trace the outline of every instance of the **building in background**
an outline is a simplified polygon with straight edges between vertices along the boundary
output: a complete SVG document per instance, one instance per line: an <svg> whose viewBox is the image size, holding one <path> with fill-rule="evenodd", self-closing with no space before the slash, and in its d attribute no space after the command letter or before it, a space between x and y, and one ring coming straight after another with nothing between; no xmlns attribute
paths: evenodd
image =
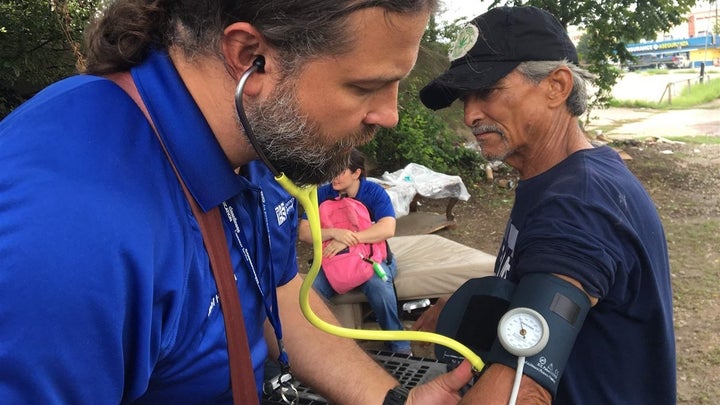
<svg viewBox="0 0 720 405"><path fill-rule="evenodd" d="M707 66L720 66L720 36L718 32L720 25L718 18L718 1L710 2L698 2L687 17L684 23L674 27L667 32L661 33L654 39L626 45L628 51L636 57L641 66L645 66L649 61L657 67L700 67L703 63Z"/></svg>

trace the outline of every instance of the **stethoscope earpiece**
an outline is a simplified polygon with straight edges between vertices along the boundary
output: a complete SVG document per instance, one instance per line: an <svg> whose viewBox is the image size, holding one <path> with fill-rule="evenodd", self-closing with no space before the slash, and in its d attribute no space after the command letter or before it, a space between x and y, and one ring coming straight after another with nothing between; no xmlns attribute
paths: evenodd
<svg viewBox="0 0 720 405"><path fill-rule="evenodd" d="M258 55L255 59L250 67L244 72L239 81L235 91L235 106L238 117L248 139L254 149L258 155L271 171L275 177L279 177L281 174L269 160L259 146L252 127L249 122L245 113L242 94L246 83L249 77L255 72L264 73L265 60L264 56Z"/></svg>
<svg viewBox="0 0 720 405"><path fill-rule="evenodd" d="M257 66L257 72L262 73L264 73L265 59L263 55L258 55L253 62L253 66Z"/></svg>

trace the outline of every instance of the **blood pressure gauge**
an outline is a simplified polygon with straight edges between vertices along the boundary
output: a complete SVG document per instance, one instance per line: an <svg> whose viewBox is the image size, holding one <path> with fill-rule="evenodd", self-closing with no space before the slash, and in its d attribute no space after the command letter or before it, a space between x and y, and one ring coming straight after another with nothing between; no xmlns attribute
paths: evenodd
<svg viewBox="0 0 720 405"><path fill-rule="evenodd" d="M525 307L518 307L511 310L504 314L500 320L498 326L498 337L502 345L507 351L516 356L523 357L533 356L543 350L548 341L549 335L549 330L548 325L544 317L536 311Z"/></svg>

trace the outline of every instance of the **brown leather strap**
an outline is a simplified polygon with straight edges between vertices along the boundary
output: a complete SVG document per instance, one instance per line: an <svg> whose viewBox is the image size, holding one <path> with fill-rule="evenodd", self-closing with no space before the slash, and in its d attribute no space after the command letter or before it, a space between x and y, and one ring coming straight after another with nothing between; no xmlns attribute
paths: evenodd
<svg viewBox="0 0 720 405"><path fill-rule="evenodd" d="M143 112L152 127L170 162L180 183L203 235L203 241L208 254L212 270L217 287L224 320L228 351L233 402L238 405L246 405L258 404L258 398L245 325L237 287L222 223L219 207L214 208L207 212L203 212L185 185L161 138L129 72L123 72L105 76L125 90Z"/></svg>
<svg viewBox="0 0 720 405"><path fill-rule="evenodd" d="M235 404L258 404L258 399L246 330L238 292L225 236L222 225L220 210L216 207L206 213L202 211L184 186L183 187L201 229L205 246L209 256L212 270L218 290L221 308L223 312L228 349L230 368L231 385Z"/></svg>

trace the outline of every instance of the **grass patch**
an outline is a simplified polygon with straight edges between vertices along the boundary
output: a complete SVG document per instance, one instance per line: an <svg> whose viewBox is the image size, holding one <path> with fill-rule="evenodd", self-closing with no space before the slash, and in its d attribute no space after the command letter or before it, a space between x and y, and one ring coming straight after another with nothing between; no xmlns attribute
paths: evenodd
<svg viewBox="0 0 720 405"><path fill-rule="evenodd" d="M666 136L665 138L675 141L679 141L684 142L688 144L720 144L720 137L714 136Z"/></svg>
<svg viewBox="0 0 720 405"><path fill-rule="evenodd" d="M636 108L659 109L666 109L656 102L644 100L624 100L612 99L609 103L610 107L625 108Z"/></svg>
<svg viewBox="0 0 720 405"><path fill-rule="evenodd" d="M717 348L714 348L709 352L707 356L707 360L708 364L716 366L720 365L720 348L715 347Z"/></svg>
<svg viewBox="0 0 720 405"><path fill-rule="evenodd" d="M707 77L703 84L695 83L688 87L684 88L681 94L672 98L672 105L665 102L661 103L643 100L618 100L614 99L610 101L610 107L629 108L643 108L663 110L672 109L685 109L708 103L716 99L720 98L720 79L716 79L708 80Z"/></svg>
<svg viewBox="0 0 720 405"><path fill-rule="evenodd" d="M720 97L720 79L709 80L706 78L705 82L701 84L699 83L694 84L684 89L679 96L674 99L672 107L675 108L685 108L695 106L702 104L708 103Z"/></svg>
<svg viewBox="0 0 720 405"><path fill-rule="evenodd" d="M707 256L720 241L718 234L720 227L720 222L712 219L687 223L682 223L682 220L663 215L663 222L665 227L668 244L671 268L674 274L673 285L676 307L694 311L699 306L703 305L704 300L714 300L717 295L718 264L707 261ZM668 206L660 209L665 212L673 208Z"/></svg>

